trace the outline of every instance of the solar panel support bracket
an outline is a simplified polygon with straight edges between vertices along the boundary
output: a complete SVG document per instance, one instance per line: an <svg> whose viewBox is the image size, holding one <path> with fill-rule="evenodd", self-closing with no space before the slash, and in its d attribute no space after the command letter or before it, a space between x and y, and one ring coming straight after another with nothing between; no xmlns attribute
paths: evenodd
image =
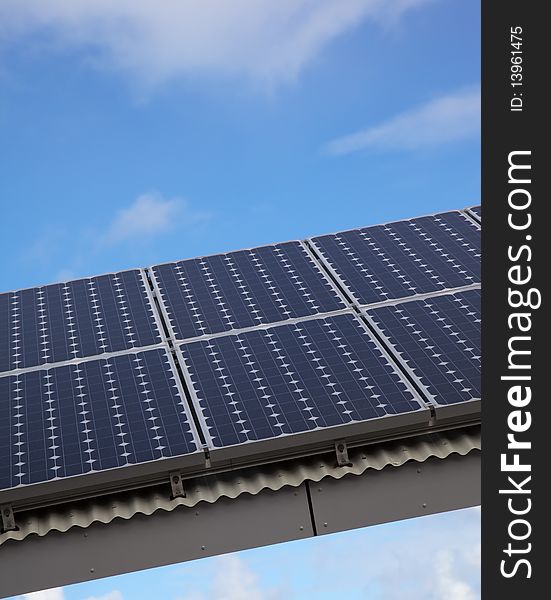
<svg viewBox="0 0 551 600"><path fill-rule="evenodd" d="M186 496L180 471L174 471L169 474L171 487L171 499L173 500L179 497L185 498Z"/></svg>
<svg viewBox="0 0 551 600"><path fill-rule="evenodd" d="M14 513L11 504L0 505L1 517L1 521L0 534L8 531L15 531L18 529L15 522Z"/></svg>
<svg viewBox="0 0 551 600"><path fill-rule="evenodd" d="M431 427L435 425L437 420L436 415L436 410L435 406L431 403L432 404L428 404L428 409L429 407L430 413L429 426L431 426Z"/></svg>
<svg viewBox="0 0 551 600"><path fill-rule="evenodd" d="M207 446L203 446L203 450L205 457L205 467L206 469L210 469L211 467L211 461L210 452Z"/></svg>
<svg viewBox="0 0 551 600"><path fill-rule="evenodd" d="M340 467L348 466L352 466L352 462L350 460L348 455L348 451L346 443L344 440L337 440L335 443L335 450L336 454L337 464Z"/></svg>

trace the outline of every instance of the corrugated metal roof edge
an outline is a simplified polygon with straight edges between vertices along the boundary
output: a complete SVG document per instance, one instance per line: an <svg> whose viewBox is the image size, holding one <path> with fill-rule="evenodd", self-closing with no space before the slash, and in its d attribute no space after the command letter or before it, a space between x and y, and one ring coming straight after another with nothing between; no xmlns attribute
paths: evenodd
<svg viewBox="0 0 551 600"><path fill-rule="evenodd" d="M0 533L0 546L9 540L21 541L31 535L44 536L53 531L65 532L74 527L86 528L95 523L107 524L118 518L128 520L139 513L148 516L160 510L169 512L181 506L191 508L202 502L213 503L223 497L234 499L245 493L255 495L266 489L276 491L286 486L298 487L307 480L317 482L326 477L339 479L347 475L360 475L369 469L381 470L389 466L398 467L410 461L423 462L432 457L444 459L453 454L466 455L472 451L481 450L481 427L470 427L414 437L408 439L349 449L350 466L337 467L334 455L312 456L291 461L203 476L184 481L186 497L169 499L168 485L145 489L71 503L65 505L15 514L19 530Z"/></svg>

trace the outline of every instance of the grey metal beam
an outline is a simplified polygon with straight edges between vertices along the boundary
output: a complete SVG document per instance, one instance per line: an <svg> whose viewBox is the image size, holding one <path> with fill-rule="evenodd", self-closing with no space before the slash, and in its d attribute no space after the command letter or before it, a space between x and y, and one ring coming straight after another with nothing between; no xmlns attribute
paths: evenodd
<svg viewBox="0 0 551 600"><path fill-rule="evenodd" d="M203 502L192 508L178 508L170 512L158 511L151 516L137 515L129 520L117 519L108 524L96 523L85 529L73 528L64 533L52 531L43 537L31 536L22 541L8 541L0 547L0 597L4 597L170 564L262 545L266 545L313 536L313 532L304 484L299 488L285 488L277 492L266 490L255 496L243 494L236 499L223 498L212 504Z"/></svg>
<svg viewBox="0 0 551 600"><path fill-rule="evenodd" d="M480 452L474 450L465 456L451 455L445 459L431 458L422 463L411 461L397 468L389 466L380 471L369 469L361 476L347 475L341 479L325 478L318 484L305 482L298 488L285 487L276 492L265 489L256 495L242 494L235 499L223 498L212 504L203 502L191 508L180 507L170 512L158 511L150 516L138 515L128 520L118 519L108 524L95 523L86 529L73 528L64 533L51 532L43 537L32 535L22 541L9 540L0 547L0 598L214 555L293 540L364 526L472 506L480 503Z"/></svg>
<svg viewBox="0 0 551 600"><path fill-rule="evenodd" d="M389 466L380 471L368 470L361 477L347 476L339 480L326 478L318 483L309 483L317 532L321 535L346 530L479 505L481 496L480 463L480 452L472 452L464 456L453 454L443 460L435 457L429 459L422 463L409 462L397 468Z"/></svg>

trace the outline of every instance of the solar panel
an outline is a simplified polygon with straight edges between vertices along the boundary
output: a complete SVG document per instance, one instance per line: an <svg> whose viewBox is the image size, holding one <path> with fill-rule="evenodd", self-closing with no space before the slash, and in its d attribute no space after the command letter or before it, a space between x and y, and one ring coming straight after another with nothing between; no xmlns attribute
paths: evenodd
<svg viewBox="0 0 551 600"><path fill-rule="evenodd" d="M480 366L481 362L480 331L480 289L476 289L463 292L432 297L424 300L412 301L371 309L366 312L373 323L386 338L407 368L420 383L434 403L441 406L457 404L481 398Z"/></svg>
<svg viewBox="0 0 551 600"><path fill-rule="evenodd" d="M161 343L162 339L155 315L148 295L145 281L141 271L134 270L0 294L0 372L10 371Z"/></svg>
<svg viewBox="0 0 551 600"><path fill-rule="evenodd" d="M478 206L469 207L468 211L472 214L480 221L482 221L481 207L480 205Z"/></svg>
<svg viewBox="0 0 551 600"><path fill-rule="evenodd" d="M338 310L347 308L343 301L300 242L290 242L280 244L156 266L151 269L174 339L183 340L210 334L235 330Z"/></svg>
<svg viewBox="0 0 551 600"><path fill-rule="evenodd" d="M328 428L333 436L339 435L335 427L361 421L386 420L387 426L392 427L390 419L409 413L417 421L428 419L420 402L358 319L350 313L314 319L184 344L179 347L198 413L202 416L214 448L218 448Z"/></svg>
<svg viewBox="0 0 551 600"><path fill-rule="evenodd" d="M472 285L480 282L480 230L473 222L460 212L449 212L436 215L317 237L312 240L314 246L357 303L363 305Z"/></svg>
<svg viewBox="0 0 551 600"><path fill-rule="evenodd" d="M175 373L165 348L151 350L80 362L4 376L0 380L0 490L27 484L41 483L54 479L86 474L196 452L198 446L176 378Z"/></svg>

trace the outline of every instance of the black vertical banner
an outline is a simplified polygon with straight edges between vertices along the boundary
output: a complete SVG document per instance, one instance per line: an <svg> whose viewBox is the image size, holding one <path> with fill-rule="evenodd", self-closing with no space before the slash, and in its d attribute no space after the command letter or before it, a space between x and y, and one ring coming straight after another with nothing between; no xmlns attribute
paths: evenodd
<svg viewBox="0 0 551 600"><path fill-rule="evenodd" d="M548 92L544 89L549 77L549 35L543 11L545 3L534 1L482 0L482 151L483 263L483 390L482 598L503 600L514 599L530 600L549 596L547 583L551 569L548 543L551 503L551 424L549 407L551 398L547 383L551 376L550 328L548 305L551 301L548 282L551 272L551 236L548 183L551 173L550 153L542 138L550 129Z"/></svg>

